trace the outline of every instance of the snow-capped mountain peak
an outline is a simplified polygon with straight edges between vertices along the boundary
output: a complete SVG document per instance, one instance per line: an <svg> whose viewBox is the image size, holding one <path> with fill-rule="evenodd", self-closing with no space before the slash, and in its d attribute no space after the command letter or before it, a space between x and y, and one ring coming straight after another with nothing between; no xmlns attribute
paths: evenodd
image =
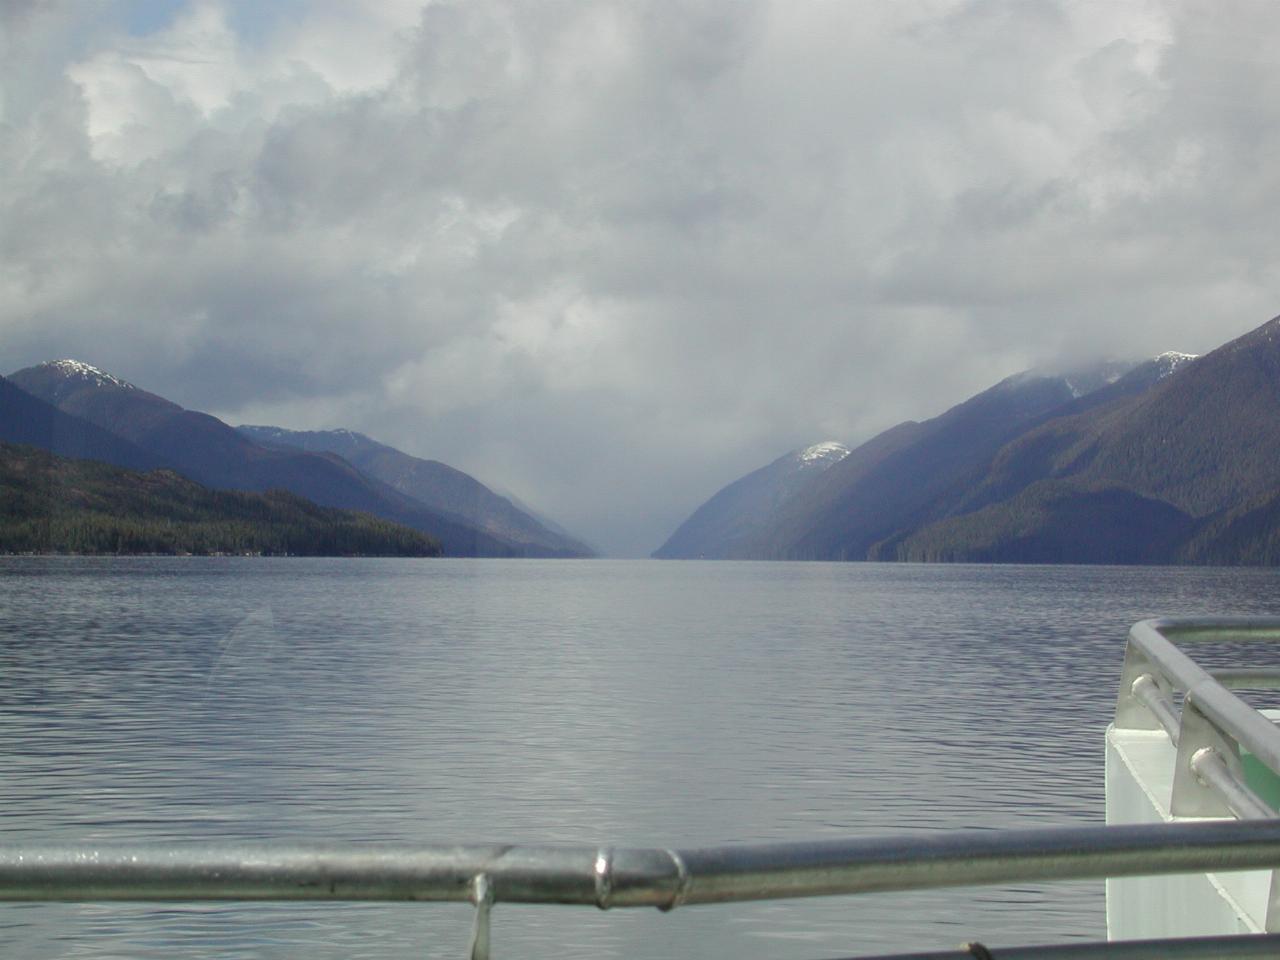
<svg viewBox="0 0 1280 960"><path fill-rule="evenodd" d="M1197 359L1198 355L1172 351L1167 351L1152 359L1162 367L1158 379L1163 379L1174 373L1182 366L1191 361Z"/></svg>
<svg viewBox="0 0 1280 960"><path fill-rule="evenodd" d="M806 448L797 454L797 459L803 464L822 462L833 464L842 460L849 455L850 451L845 445L834 441L824 441Z"/></svg>
<svg viewBox="0 0 1280 960"><path fill-rule="evenodd" d="M111 375L89 364L73 359L60 359L41 364L42 367L55 370L66 378L74 378L90 382L96 386L115 386L127 389L137 389L133 384Z"/></svg>

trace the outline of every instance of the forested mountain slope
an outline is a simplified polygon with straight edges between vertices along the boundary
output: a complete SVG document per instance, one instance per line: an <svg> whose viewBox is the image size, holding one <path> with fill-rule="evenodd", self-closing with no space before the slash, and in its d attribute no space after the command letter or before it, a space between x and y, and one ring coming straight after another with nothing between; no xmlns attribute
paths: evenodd
<svg viewBox="0 0 1280 960"><path fill-rule="evenodd" d="M1279 318L1197 360L1142 393L1044 423L1000 449L983 475L975 480L963 510L878 545L872 557L911 560L1046 560L1070 562L1163 562L1274 563L1276 536L1276 499L1280 492L1280 322Z"/></svg>
<svg viewBox="0 0 1280 960"><path fill-rule="evenodd" d="M436 556L440 546L423 533L365 514L320 507L284 490L259 493L209 490L167 469L140 473L98 461L66 459L34 447L0 443L0 553L153 554L261 554L322 556Z"/></svg>
<svg viewBox="0 0 1280 960"><path fill-rule="evenodd" d="M758 534L743 544L739 556L776 559L865 559L875 545L886 538L944 515L949 501L1000 447L1032 426L1073 403L1087 403L1089 395L1113 382L1131 366L1106 364L1070 375L1048 375L1029 372L1012 376L933 419L911 427L901 426L865 444L876 452L872 457L858 454L860 449L817 479L810 489L787 504Z"/></svg>
<svg viewBox="0 0 1280 960"><path fill-rule="evenodd" d="M827 441L788 454L724 487L695 511L652 556L659 559L692 558L721 559L731 556L742 541L757 533L782 506L805 489L814 479L849 456L850 450L839 442Z"/></svg>
<svg viewBox="0 0 1280 960"><path fill-rule="evenodd" d="M515 545L480 530L461 519L435 511L365 475L337 456L263 447L209 414L188 410L82 362L61 359L13 373L9 379L21 389L124 440L198 483L212 488L255 491L285 489L321 505L368 512L426 533L439 541L448 555L520 556Z"/></svg>
<svg viewBox="0 0 1280 960"><path fill-rule="evenodd" d="M429 508L458 517L484 531L511 543L526 556L586 557L594 552L580 541L552 530L466 473L441 462L415 457L359 433L347 430L295 431L276 427L243 425L237 428L241 434L264 446L330 453L341 457L365 474L376 479Z"/></svg>

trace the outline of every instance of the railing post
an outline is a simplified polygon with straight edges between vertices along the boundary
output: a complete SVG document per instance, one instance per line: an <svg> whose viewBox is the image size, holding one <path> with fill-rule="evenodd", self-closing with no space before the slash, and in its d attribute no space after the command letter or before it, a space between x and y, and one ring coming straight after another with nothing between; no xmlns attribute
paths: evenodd
<svg viewBox="0 0 1280 960"><path fill-rule="evenodd" d="M476 876L473 881L471 898L476 910L475 914L470 952L469 956L470 960L490 960L490 917L494 896L492 885L488 876L482 873Z"/></svg>

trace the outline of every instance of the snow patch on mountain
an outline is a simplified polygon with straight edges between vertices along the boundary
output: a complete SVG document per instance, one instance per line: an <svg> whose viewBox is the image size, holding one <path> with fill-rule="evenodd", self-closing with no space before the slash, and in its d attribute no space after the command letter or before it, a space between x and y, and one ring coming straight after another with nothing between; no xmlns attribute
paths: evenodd
<svg viewBox="0 0 1280 960"><path fill-rule="evenodd" d="M111 375L89 364L73 359L60 359L41 364L42 367L55 369L66 378L76 378L89 381L96 386L113 386L129 389L137 389L133 384Z"/></svg>
<svg viewBox="0 0 1280 960"><path fill-rule="evenodd" d="M1191 354L1174 351L1168 351L1153 358L1162 368L1158 379L1163 379L1177 371L1180 367L1193 360L1197 359L1198 355Z"/></svg>
<svg viewBox="0 0 1280 960"><path fill-rule="evenodd" d="M836 463L848 456L851 451L845 445L834 441L825 441L811 446L799 452L797 459L804 464L823 462L830 464Z"/></svg>
<svg viewBox="0 0 1280 960"><path fill-rule="evenodd" d="M262 425L239 425L236 429L241 432L250 435L255 440L277 441L284 438L290 432L277 427Z"/></svg>

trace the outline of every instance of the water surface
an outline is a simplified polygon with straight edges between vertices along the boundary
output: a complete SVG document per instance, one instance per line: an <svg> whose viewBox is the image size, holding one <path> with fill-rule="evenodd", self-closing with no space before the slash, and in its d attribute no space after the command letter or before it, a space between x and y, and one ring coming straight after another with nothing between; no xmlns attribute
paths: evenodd
<svg viewBox="0 0 1280 960"><path fill-rule="evenodd" d="M1280 612L1280 572L1263 570L586 561L0 558L0 838L7 842L297 838L356 841L578 843L676 847L958 829L1094 824L1102 822L1102 733L1112 711L1127 625L1149 615ZM498 906L493 927L495 957L633 957L816 958L862 952L951 948L968 939L1009 945L1102 936L1102 883L1072 883L644 911ZM20 957L462 957L472 922L468 906L427 904L0 905L0 946Z"/></svg>

